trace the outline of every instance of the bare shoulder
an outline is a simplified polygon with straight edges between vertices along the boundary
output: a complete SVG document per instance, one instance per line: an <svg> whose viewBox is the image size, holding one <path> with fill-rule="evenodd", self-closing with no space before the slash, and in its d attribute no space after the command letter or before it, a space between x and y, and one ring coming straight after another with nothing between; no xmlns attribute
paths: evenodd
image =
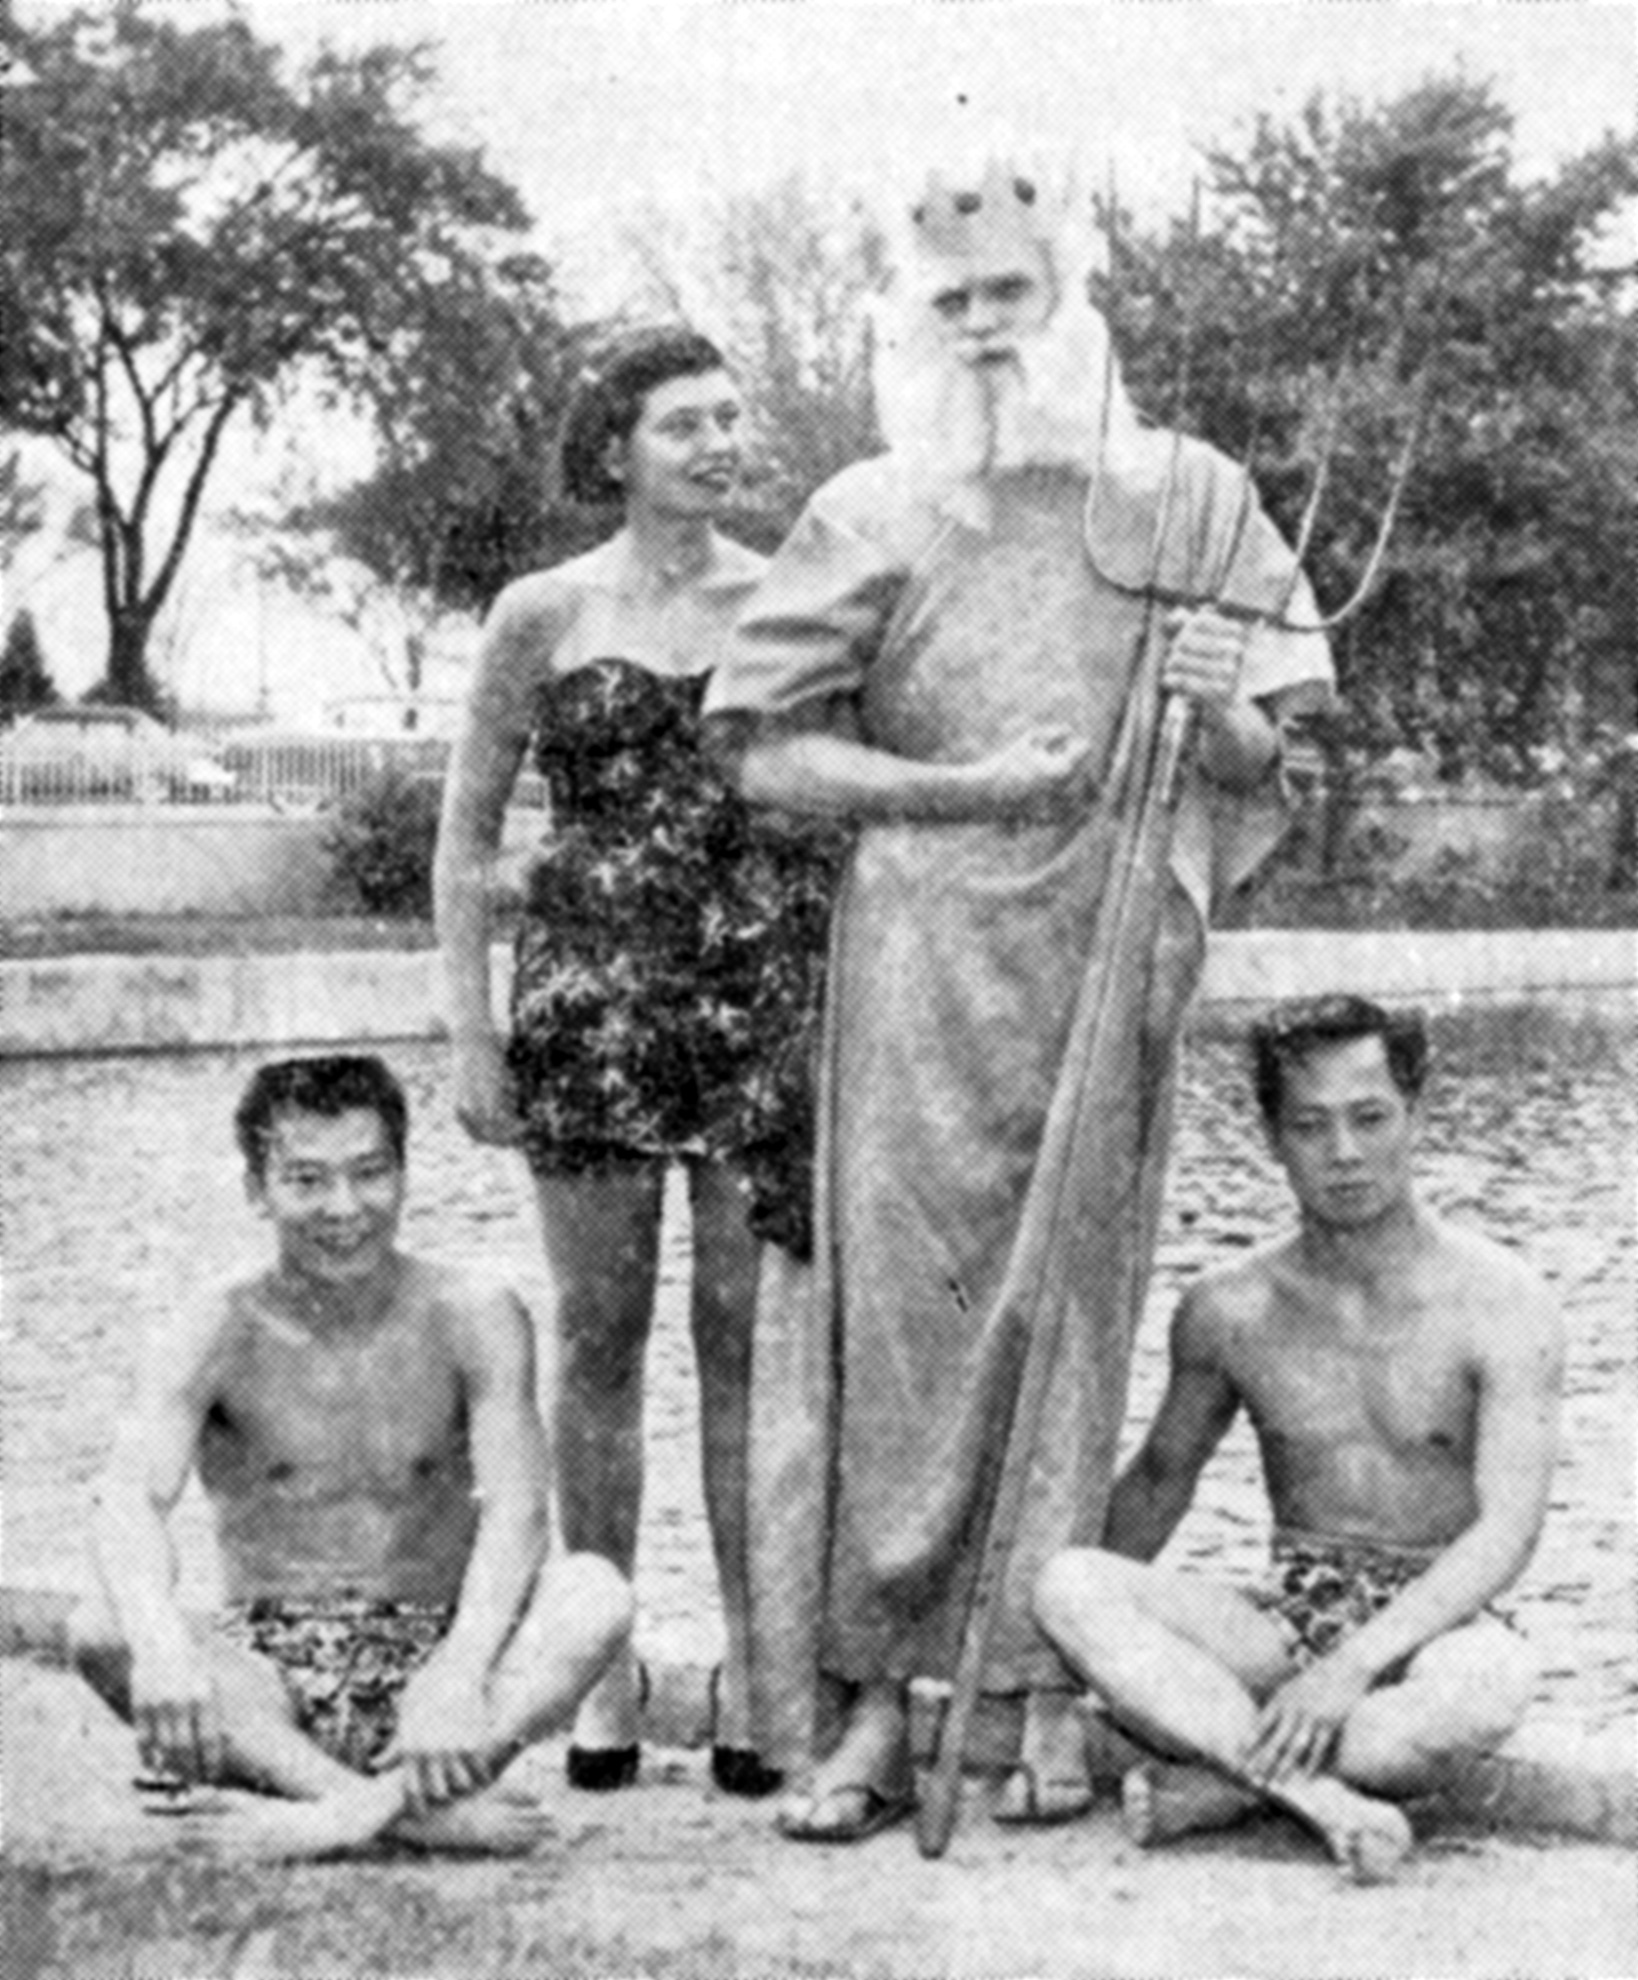
<svg viewBox="0 0 1638 1980"><path fill-rule="evenodd" d="M161 1424L173 1426L179 1413L201 1421L214 1404L231 1400L241 1345L255 1333L259 1315L266 1310L264 1269L246 1269L214 1281L172 1305L146 1329L140 1352L139 1409L126 1421L120 1442L146 1438Z"/></svg>
<svg viewBox="0 0 1638 1980"><path fill-rule="evenodd" d="M1443 1310L1462 1317L1475 1350L1484 1355L1562 1350L1563 1320L1558 1299L1546 1282L1517 1252L1472 1229L1429 1216L1427 1223L1432 1284L1428 1289Z"/></svg>
<svg viewBox="0 0 1638 1980"><path fill-rule="evenodd" d="M1190 1285L1177 1312L1178 1332L1202 1349L1220 1347L1264 1331L1275 1309L1280 1288L1295 1266L1296 1239L1287 1236L1203 1274Z"/></svg>
<svg viewBox="0 0 1638 1980"><path fill-rule="evenodd" d="M543 669L565 634L599 568L603 545L567 562L521 576L504 587L491 606L485 621L485 644L491 651L497 646L538 655Z"/></svg>
<svg viewBox="0 0 1638 1980"><path fill-rule="evenodd" d="M264 1307L265 1268L245 1268L220 1277L179 1301L151 1326L144 1343L145 1366L169 1386L213 1379L223 1371L235 1345L255 1324L255 1315Z"/></svg>
<svg viewBox="0 0 1638 1980"><path fill-rule="evenodd" d="M405 1255L405 1314L443 1339L461 1365L488 1371L515 1362L521 1354L532 1361L532 1335L528 1313L512 1285L499 1275L428 1258Z"/></svg>

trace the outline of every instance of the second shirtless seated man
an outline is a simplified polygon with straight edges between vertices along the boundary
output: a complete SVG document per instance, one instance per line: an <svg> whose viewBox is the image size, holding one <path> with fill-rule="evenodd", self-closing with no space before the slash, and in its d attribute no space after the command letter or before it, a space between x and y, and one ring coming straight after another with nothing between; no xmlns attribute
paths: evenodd
<svg viewBox="0 0 1638 1980"><path fill-rule="evenodd" d="M564 1722L630 1633L630 1591L609 1563L583 1555L548 1560L548 1468L528 1316L512 1293L397 1249L405 1189L406 1100L379 1059L333 1057L272 1063L252 1078L235 1118L251 1203L272 1225L275 1256L180 1314L150 1345L140 1405L99 1489L92 1536L101 1589L75 1617L76 1662L91 1684L136 1727L143 1769L159 1780L261 1789L224 1814L221 1836L272 1856L321 1855L359 1847L382 1835L431 1848L506 1850L531 1847L541 1829L540 1811L497 1781L522 1746ZM230 1606L215 1622L196 1629L179 1609L168 1519L195 1467L216 1514Z"/></svg>
<svg viewBox="0 0 1638 1980"><path fill-rule="evenodd" d="M1331 997L1279 1008L1252 1033L1259 1106L1301 1212L1294 1236L1197 1281L1173 1321L1169 1384L1146 1440L1115 1486L1102 1549L1065 1550L1042 1570L1036 1604L1042 1627L1117 1720L1163 1753L1195 1764L1140 1766L1125 1782L1126 1822L1139 1842L1229 1822L1269 1800L1313 1825L1356 1880L1388 1877L1413 1840L1396 1799L1432 1790L1452 1762L1504 1738L1527 1709L1538 1671L1530 1647L1491 1607L1532 1554L1547 1505L1562 1364L1561 1324L1553 1301L1511 1252L1435 1219L1412 1190L1412 1142L1428 1047L1419 1015L1388 1013L1358 997ZM1272 1574L1266 1588L1237 1589L1199 1574L1151 1566L1189 1506L1203 1465L1243 1407L1257 1435L1275 1525Z"/></svg>

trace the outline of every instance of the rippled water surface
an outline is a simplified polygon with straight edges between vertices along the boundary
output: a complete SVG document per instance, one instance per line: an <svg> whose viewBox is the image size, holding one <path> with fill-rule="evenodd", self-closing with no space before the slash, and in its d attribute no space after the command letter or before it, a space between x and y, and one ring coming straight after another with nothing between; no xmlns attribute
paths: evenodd
<svg viewBox="0 0 1638 1980"><path fill-rule="evenodd" d="M8 1581L69 1584L81 1581L84 1490L131 1398L138 1337L177 1292L225 1270L261 1243L262 1229L245 1206L228 1122L253 1059L244 1053L15 1064L2 1068L6 1355L0 1404L6 1525L4 1575ZM1425 1135L1425 1192L1437 1207L1521 1248L1562 1296L1572 1336L1563 1450L1546 1537L1518 1592L1518 1616L1547 1656L1546 1705L1601 1721L1635 1706L1638 1623L1633 1567L1635 1200L1638 1027L1632 1022L1504 1010L1443 1020ZM1257 1135L1234 1043L1204 1035L1190 1051L1157 1277L1138 1348L1132 1430L1142 1426L1163 1381L1165 1321L1182 1283L1217 1258L1271 1235L1284 1215L1283 1187ZM668 1216L665 1279L652 1356L647 1425L649 1472L639 1582L644 1636L678 1654L714 1655L718 1629L697 1476L693 1383L685 1327L686 1215L674 1198ZM433 1045L394 1048L414 1106L408 1245L508 1272L543 1324L551 1306L526 1180L514 1156L468 1145L451 1120L443 1055ZM1250 1438L1238 1427L1214 1460L1178 1543L1192 1558L1256 1572L1265 1527ZM215 1586L205 1509L190 1497L181 1524L184 1584L192 1600L209 1601Z"/></svg>

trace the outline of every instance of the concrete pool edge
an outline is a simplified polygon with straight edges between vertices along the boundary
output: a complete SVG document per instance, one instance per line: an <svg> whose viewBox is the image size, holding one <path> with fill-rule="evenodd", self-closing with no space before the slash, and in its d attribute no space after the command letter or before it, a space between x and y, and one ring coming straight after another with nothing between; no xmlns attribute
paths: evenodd
<svg viewBox="0 0 1638 1980"><path fill-rule="evenodd" d="M443 1003L436 951L421 949L190 957L99 955L0 960L0 1058L221 1048L314 1046L354 1040L412 1040L441 1036ZM1239 930L1214 935L1202 990L1203 1004L1233 1006L1344 987L1392 998L1423 998L1441 1009L1566 996L1631 1010L1638 999L1638 930L1412 931ZM503 1006L510 954L496 946L496 1002Z"/></svg>
<svg viewBox="0 0 1638 1980"><path fill-rule="evenodd" d="M1552 1834L1627 1846L1638 1843L1638 1718L1598 1729L1546 1716L1529 1720L1504 1746L1477 1759L1452 1781L1430 1812L1438 1822L1499 1833ZM712 1673L706 1665L651 1657L643 1739L659 1749L697 1749L709 1744L712 1731ZM0 1655L62 1668L67 1664L67 1621L75 1597L62 1588L0 1585ZM1020 1717L1016 1704L995 1700L976 1715L971 1756L973 1771L996 1771L1008 1765L1016 1749ZM1094 1776L1102 1786L1114 1785L1137 1751L1095 1711L1087 1714L1088 1753ZM930 1758L942 1705L936 1695L917 1694L912 1729L919 1760Z"/></svg>

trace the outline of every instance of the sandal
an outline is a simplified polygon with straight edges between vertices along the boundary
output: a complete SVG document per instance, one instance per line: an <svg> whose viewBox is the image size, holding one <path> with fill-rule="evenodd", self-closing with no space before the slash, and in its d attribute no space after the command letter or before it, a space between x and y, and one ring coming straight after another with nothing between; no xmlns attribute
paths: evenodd
<svg viewBox="0 0 1638 1980"><path fill-rule="evenodd" d="M912 1791L890 1792L866 1782L841 1784L826 1791L811 1791L806 1794L807 1815L796 1814L789 1808L782 1809L777 1819L778 1832L787 1839L812 1843L852 1843L861 1841L909 1817L916 1806ZM814 1819L822 1808L838 1804L849 1798L856 1799L858 1813L851 1820L826 1823Z"/></svg>
<svg viewBox="0 0 1638 1980"><path fill-rule="evenodd" d="M1008 1775L992 1813L998 1824L1020 1826L1046 1826L1076 1820L1088 1813L1094 1805L1095 1792L1085 1776L1058 1779L1039 1776L1028 1762L1018 1762Z"/></svg>
<svg viewBox="0 0 1638 1980"><path fill-rule="evenodd" d="M721 1791L744 1798L762 1798L778 1790L784 1783L784 1772L765 1763L755 1749L719 1743L715 1737L719 1716L719 1697L723 1667L719 1664L712 1667L709 1682L709 1701L711 1732L710 1768L712 1779Z"/></svg>
<svg viewBox="0 0 1638 1980"><path fill-rule="evenodd" d="M613 1791L633 1785L638 1778L641 1755L640 1743L611 1748L585 1748L571 1744L566 1753L565 1773L568 1784L576 1789L595 1792Z"/></svg>
<svg viewBox="0 0 1638 1980"><path fill-rule="evenodd" d="M570 1787L591 1792L611 1792L634 1785L638 1778L641 1759L641 1744L634 1742L620 1747L587 1747L571 1744L566 1751L565 1776ZM645 1664L638 1659L635 1669L636 1706L639 1714L647 1711L650 1694L649 1674Z"/></svg>

